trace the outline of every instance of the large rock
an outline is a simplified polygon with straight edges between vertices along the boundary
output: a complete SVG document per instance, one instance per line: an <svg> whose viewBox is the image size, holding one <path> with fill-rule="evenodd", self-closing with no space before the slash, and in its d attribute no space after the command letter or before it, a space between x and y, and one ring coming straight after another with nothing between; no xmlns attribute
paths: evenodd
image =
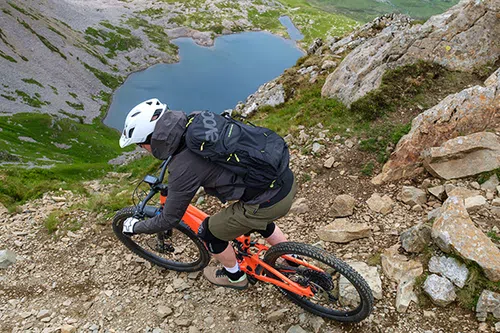
<svg viewBox="0 0 500 333"><path fill-rule="evenodd" d="M381 300L383 296L382 289L382 282L379 275L377 267L368 266L366 263L360 262L348 262L349 265L363 277L368 284L373 294L374 298ZM339 281L339 299L342 304L347 305L358 305L360 301L358 293L353 285L341 274Z"/></svg>
<svg viewBox="0 0 500 333"><path fill-rule="evenodd" d="M492 75L485 82L485 86L475 86L464 90L456 94L450 95L432 108L422 113L413 119L410 132L401 139L397 145L389 160L384 166L381 173L371 181L377 184L415 176L424 171L421 153L427 148L438 147L448 140L461 136L495 128L500 125L500 68Z"/></svg>
<svg viewBox="0 0 500 333"><path fill-rule="evenodd" d="M382 77L386 70L417 62L421 60L436 62L452 70L460 70L471 71L482 65L495 62L500 54L500 42L497 37L500 32L500 20L498 20L498 0L488 0L480 1L470 0L461 2L444 13L431 17L424 25L395 25L391 24L382 29L376 36L363 42L347 55L335 71L329 75L322 89L322 95L328 97L336 97L348 105L380 86ZM345 42L341 40L337 44Z"/></svg>
<svg viewBox="0 0 500 333"><path fill-rule="evenodd" d="M474 261L482 267L487 277L493 281L500 281L500 251L491 240L479 229L474 224L470 218L465 207L464 200L456 196L451 196L446 200L441 208L440 214L434 222L432 230L432 236L435 242L443 251L448 253L453 251L462 257L468 260Z"/></svg>
<svg viewBox="0 0 500 333"><path fill-rule="evenodd" d="M331 213L336 217L344 217L352 215L353 213L354 208L355 204L355 199L352 197L348 195L340 195L335 198L335 199L331 207Z"/></svg>
<svg viewBox="0 0 500 333"><path fill-rule="evenodd" d="M415 260L410 260L406 257L398 253L399 244L397 244L387 249L382 253L381 258L382 268L385 275L390 279L397 282L405 281L409 281L413 278L420 276L423 272L423 267L421 263Z"/></svg>
<svg viewBox="0 0 500 333"><path fill-rule="evenodd" d="M486 198L480 195L476 195L478 196L467 197L464 202L465 204L465 208L466 208L468 212L472 212L477 211L486 206L487 204Z"/></svg>
<svg viewBox="0 0 500 333"><path fill-rule="evenodd" d="M373 193L372 195L366 202L372 211L386 215L391 212L393 208L394 202L388 195L384 195L382 198L378 193Z"/></svg>
<svg viewBox="0 0 500 333"><path fill-rule="evenodd" d="M13 252L9 250L1 250L0 253L0 268L6 268L15 263L16 263L16 254Z"/></svg>
<svg viewBox="0 0 500 333"><path fill-rule="evenodd" d="M455 258L449 258L442 256L439 257L435 256L430 259L429 264L429 271L433 273L437 273L442 275L448 279L460 288L463 288L467 280L469 272L467 268L464 264L459 263Z"/></svg>
<svg viewBox="0 0 500 333"><path fill-rule="evenodd" d="M244 105L240 104L234 109L238 112L245 116L248 116L254 113L259 107L266 106L276 106L285 102L285 91L283 85L277 82L276 79L261 85L256 92L248 97Z"/></svg>
<svg viewBox="0 0 500 333"><path fill-rule="evenodd" d="M425 292L431 299L433 303L439 306L443 307L453 302L456 298L455 288L451 282L447 279L439 276L435 274L431 274L433 275L428 276L424 284L423 288Z"/></svg>
<svg viewBox="0 0 500 333"><path fill-rule="evenodd" d="M411 303L411 302L418 303L418 298L414 290L415 278L411 278L407 280L400 281L397 288L396 301L396 310L401 313L406 311Z"/></svg>
<svg viewBox="0 0 500 333"><path fill-rule="evenodd" d="M427 189L427 191L435 197L442 201L444 201L446 198L446 194L445 189L443 185L439 185L439 186L432 187Z"/></svg>
<svg viewBox="0 0 500 333"><path fill-rule="evenodd" d="M371 234L371 229L369 225L365 223L355 223L349 222L348 218L341 218L336 220L328 225L318 230L317 233L320 239L327 242L346 243L358 239L369 237Z"/></svg>
<svg viewBox="0 0 500 333"><path fill-rule="evenodd" d="M500 137L493 133L489 132L480 132L465 136L461 136L447 141L439 147L430 148L424 151L423 156L424 167L433 175L445 179L452 179L466 177L493 170L500 167Z"/></svg>
<svg viewBox="0 0 500 333"><path fill-rule="evenodd" d="M403 232L400 237L401 242L404 249L408 252L414 253L418 253L422 252L425 248L432 240L431 235L431 227L427 225L423 224L418 224Z"/></svg>
<svg viewBox="0 0 500 333"><path fill-rule="evenodd" d="M425 204L427 200L425 191L422 190L415 187L409 186L403 186L400 197L401 201L408 205L412 206Z"/></svg>
<svg viewBox="0 0 500 333"><path fill-rule="evenodd" d="M477 316L480 321L485 321L487 317L488 313L493 313L492 314L496 319L500 319L500 293L496 293L488 290L483 290L478 301L476 308L476 312Z"/></svg>

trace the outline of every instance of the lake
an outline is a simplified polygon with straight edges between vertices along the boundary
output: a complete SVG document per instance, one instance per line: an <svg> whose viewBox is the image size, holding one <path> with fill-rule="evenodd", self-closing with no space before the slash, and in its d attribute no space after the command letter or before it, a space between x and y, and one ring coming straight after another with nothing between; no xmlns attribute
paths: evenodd
<svg viewBox="0 0 500 333"><path fill-rule="evenodd" d="M218 113L236 106L239 101L243 101L261 85L282 74L284 70L294 65L299 57L304 55L293 40L286 39L266 32L246 32L217 37L213 47L204 47L197 45L191 38L181 38L171 41L179 47L180 62L172 64L160 64L152 66L145 70L131 74L124 83L113 95L113 99L104 123L121 131L127 114L136 105L143 101L154 97L165 103L173 110L182 110L188 113L197 110L208 110ZM280 19L287 28L290 36L295 39L300 38L300 34L290 20Z"/></svg>

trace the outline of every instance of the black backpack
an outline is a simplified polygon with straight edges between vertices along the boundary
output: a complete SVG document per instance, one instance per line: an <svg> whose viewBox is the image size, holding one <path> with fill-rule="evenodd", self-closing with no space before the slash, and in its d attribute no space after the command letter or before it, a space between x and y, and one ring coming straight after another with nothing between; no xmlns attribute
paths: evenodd
<svg viewBox="0 0 500 333"><path fill-rule="evenodd" d="M243 178L245 185L252 188L265 189L281 186L283 173L287 170L289 163L289 153L287 145L282 137L269 129L252 125L247 125L228 116L223 116L207 111L203 111L189 117L185 139L186 146L195 153L235 173Z"/></svg>

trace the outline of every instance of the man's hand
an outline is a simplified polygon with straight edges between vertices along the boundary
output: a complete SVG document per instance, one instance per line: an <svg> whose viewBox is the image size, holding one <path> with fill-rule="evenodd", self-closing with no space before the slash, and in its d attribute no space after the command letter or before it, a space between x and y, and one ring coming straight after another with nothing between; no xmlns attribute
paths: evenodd
<svg viewBox="0 0 500 333"><path fill-rule="evenodd" d="M134 217L130 217L126 219L123 224L123 228L122 233L127 236L131 236L134 235L134 225L140 220Z"/></svg>

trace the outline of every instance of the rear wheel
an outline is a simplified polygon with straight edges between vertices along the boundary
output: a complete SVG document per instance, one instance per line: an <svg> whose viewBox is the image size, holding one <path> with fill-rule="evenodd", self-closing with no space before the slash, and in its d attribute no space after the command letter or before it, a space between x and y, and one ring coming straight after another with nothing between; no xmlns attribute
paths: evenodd
<svg viewBox="0 0 500 333"><path fill-rule="evenodd" d="M264 258L265 262L272 266L293 281L305 287L310 287L314 294L311 298L303 297L284 289L278 288L291 300L306 310L319 316L343 322L359 322L369 316L373 307L373 296L371 290L366 282L353 268L322 249L310 245L292 242L284 242L271 247L267 252ZM297 263L289 258L297 257ZM311 267L319 268L319 270L312 269Z"/></svg>
<svg viewBox="0 0 500 333"><path fill-rule="evenodd" d="M118 239L129 249L136 254L154 264L171 270L189 272L198 271L204 268L210 262L210 256L203 243L191 229L182 222L176 227L168 231L156 234L145 234L135 235L131 237L125 236L122 232L124 220L134 215L135 211L135 207L127 207L117 212L113 220L113 230Z"/></svg>

